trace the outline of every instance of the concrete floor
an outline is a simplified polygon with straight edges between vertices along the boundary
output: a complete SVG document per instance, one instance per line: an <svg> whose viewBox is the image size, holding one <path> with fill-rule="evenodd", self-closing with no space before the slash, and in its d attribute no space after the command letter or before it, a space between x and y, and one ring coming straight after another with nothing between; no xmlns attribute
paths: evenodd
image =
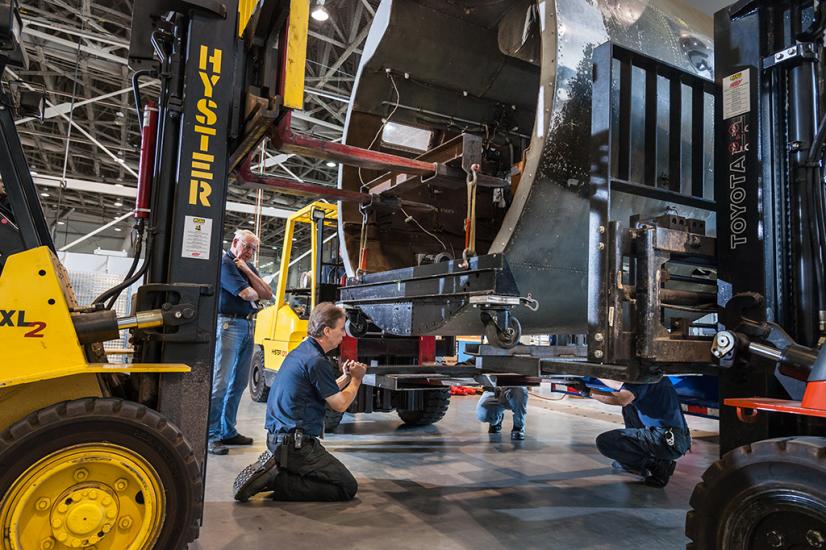
<svg viewBox="0 0 826 550"><path fill-rule="evenodd" d="M675 475L665 490L649 488L629 477L610 474L608 461L595 450L594 437L621 424L618 410L589 401L567 398L558 402L532 396L529 405L527 441L514 443L509 440L510 414L505 419L503 434L491 437L474 416L475 397L454 397L445 419L427 428L404 428L395 413L347 416L335 434L328 435L324 445L349 467L361 485L356 499L349 503L275 503L262 495L244 505L234 503L230 488L236 474L265 448L263 433L264 406L244 397L239 414L239 431L256 438L255 446L233 448L228 456L209 458L204 523L199 541L190 547L194 550L233 548L247 550L279 548L301 549L348 548L370 549L547 548L607 549L632 547L666 549L685 547L683 525L691 491L705 469L717 457L716 421L689 418L695 438L693 451L679 461Z"/></svg>

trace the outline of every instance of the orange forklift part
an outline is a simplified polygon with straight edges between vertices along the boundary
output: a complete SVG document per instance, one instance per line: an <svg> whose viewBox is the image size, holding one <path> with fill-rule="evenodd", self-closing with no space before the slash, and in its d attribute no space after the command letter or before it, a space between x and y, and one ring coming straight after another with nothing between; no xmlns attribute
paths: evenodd
<svg viewBox="0 0 826 550"><path fill-rule="evenodd" d="M826 418L826 410L806 407L799 401L755 397L749 398L731 398L723 400L725 405L738 408L738 417L743 421L748 422L747 418L754 415L747 412L748 410L761 411L783 412L785 413Z"/></svg>
<svg viewBox="0 0 826 550"><path fill-rule="evenodd" d="M822 380L818 381L811 381L807 383L806 390L802 402L802 406L805 408L818 410L826 413L826 381Z"/></svg>
<svg viewBox="0 0 826 550"><path fill-rule="evenodd" d="M463 395L465 396L470 395L475 395L479 393L480 388L467 386L450 386L450 395Z"/></svg>

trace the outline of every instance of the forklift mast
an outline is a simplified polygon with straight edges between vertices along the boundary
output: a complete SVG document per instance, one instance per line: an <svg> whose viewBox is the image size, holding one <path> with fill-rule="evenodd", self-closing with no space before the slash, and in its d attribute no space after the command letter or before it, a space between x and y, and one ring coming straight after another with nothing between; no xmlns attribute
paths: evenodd
<svg viewBox="0 0 826 550"><path fill-rule="evenodd" d="M0 174L6 198L0 192L0 271L7 257L15 253L43 246L55 251L53 240L39 200L38 194L27 164L14 122L14 104L10 90L0 88L0 152ZM26 68L25 52L19 41L22 25L17 9L17 1L0 2L0 74L4 73L7 67Z"/></svg>
<svg viewBox="0 0 826 550"><path fill-rule="evenodd" d="M728 330L749 333L748 327L772 327L785 344L772 337L767 338L775 347L785 348L790 342L811 349L819 344L826 330L826 285L824 268L824 194L819 161L823 137L824 73L819 44L823 32L822 8L809 1L743 1L718 12L715 17L715 73L720 92L716 102L715 200L718 206L717 233L719 272L720 323ZM760 414L747 423L739 421L740 409L724 406L720 413L721 453L748 443L772 437L813 434L824 425L816 417L785 414ZM752 346L749 366L740 361L720 371L721 399L754 395L785 399L787 393L774 368L775 363L756 356L760 349ZM802 382L785 382L792 395ZM762 339L752 330L751 339Z"/></svg>

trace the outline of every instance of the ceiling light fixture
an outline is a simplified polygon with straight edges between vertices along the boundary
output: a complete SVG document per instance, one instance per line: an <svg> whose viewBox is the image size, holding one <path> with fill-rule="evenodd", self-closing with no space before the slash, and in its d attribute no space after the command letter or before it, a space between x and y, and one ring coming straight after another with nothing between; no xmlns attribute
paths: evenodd
<svg viewBox="0 0 826 550"><path fill-rule="evenodd" d="M41 197L47 198L50 197L50 194L45 192L41 192L43 193L40 193Z"/></svg>
<svg viewBox="0 0 826 550"><path fill-rule="evenodd" d="M337 163L330 161L329 160L326 164L326 166L330 168L334 168L337 167Z"/></svg>
<svg viewBox="0 0 826 550"><path fill-rule="evenodd" d="M311 11L311 17L317 21L322 22L329 20L330 15L325 6L325 0L316 0L316 4L315 8Z"/></svg>
<svg viewBox="0 0 826 550"><path fill-rule="evenodd" d="M122 202L119 201L112 204L116 207L121 207L123 205Z"/></svg>

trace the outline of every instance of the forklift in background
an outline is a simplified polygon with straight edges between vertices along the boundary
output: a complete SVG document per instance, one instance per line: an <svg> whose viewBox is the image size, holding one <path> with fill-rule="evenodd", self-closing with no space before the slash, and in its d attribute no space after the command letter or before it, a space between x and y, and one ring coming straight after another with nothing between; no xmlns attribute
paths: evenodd
<svg viewBox="0 0 826 550"><path fill-rule="evenodd" d="M343 265L338 254L337 235L338 206L329 203L316 201L291 215L286 222L274 304L263 309L256 315L254 338L255 349L250 368L249 389L252 400L265 403L285 356L306 338L310 311L320 302L337 302ZM433 424L443 417L449 407L450 389L441 385L441 377L417 377L412 373L404 377L385 377L393 386L378 382L374 373L367 376L347 413L388 412L395 410L406 424L416 426ZM386 369L394 369L389 365L404 366L434 364L437 357L454 355L455 339L451 337L390 337L370 332L366 326L354 327L359 320L358 312L351 312L346 325L348 333L340 348L331 352L331 365L337 377L340 373L339 366L344 360L355 359L368 364L381 364ZM308 280L299 273L300 286L290 286L290 266L297 262L293 258L293 238L298 224L309 224L311 234L310 267ZM332 432L338 427L344 415L327 407L325 421L325 431ZM325 254L324 243L334 241L328 248L330 252Z"/></svg>

